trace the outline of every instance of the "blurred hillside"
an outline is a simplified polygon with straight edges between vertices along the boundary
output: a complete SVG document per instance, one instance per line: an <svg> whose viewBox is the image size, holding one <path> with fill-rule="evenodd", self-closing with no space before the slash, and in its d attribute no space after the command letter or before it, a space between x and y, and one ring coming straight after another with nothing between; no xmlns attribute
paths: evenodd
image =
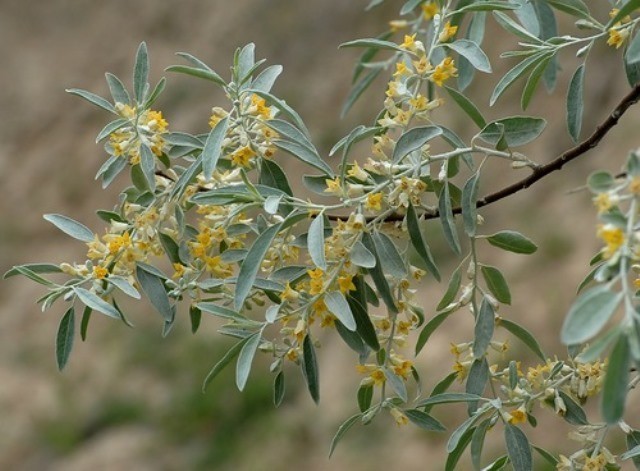
<svg viewBox="0 0 640 471"><path fill-rule="evenodd" d="M34 302L43 290L22 278L0 282L0 470L175 470L179 469L258 470L288 469L329 470L438 469L446 437L395 426L385 418L366 428L355 428L328 462L328 443L340 422L355 411L356 376L352 354L340 343L327 338L321 350L322 403L314 407L293 370L284 406L273 410L267 363L258 361L244 394L234 390L232 373L218 379L204 396L200 391L201 380L223 352L226 341L215 335L216 324L207 325L193 338L185 321L163 340L160 323L152 312L132 310L136 329L94 317L86 344L78 340L64 374L56 372L53 343L61 311L40 312ZM119 184L103 192L92 180L105 155L93 139L106 121L106 114L63 91L75 86L106 95L105 70L128 79L138 42L147 41L151 59L151 81L158 81L165 67L178 62L175 51L189 51L225 75L236 47L255 41L258 55L285 68L274 90L302 115L322 153L359 122L370 122L376 113L383 84L373 88L343 121L337 118L348 91L355 51L336 51L340 42L377 35L403 2L389 0L384 7L365 14L366 1L327 0L312 2L273 0L107 1L50 0L46 2L0 0L0 189L0 215L0 272L22 262L78 260L84 256L84 247L63 236L40 217L44 213L63 213L102 231L93 210L112 206ZM519 229L537 242L541 250L530 259L490 252L491 263L501 267L510 282L515 304L500 315L511 317L535 331L547 351L563 353L556 341L560 324L596 246L595 215L585 192L567 195L566 191L583 185L590 170L603 167L615 172L618 158L636 145L640 111L631 110L597 150L529 190L483 210L488 232L504 228ZM204 131L211 106L222 104L222 97L210 85L191 78L169 75L167 91L158 103L173 130ZM583 130L588 134L628 89L618 71L621 63L613 50L598 49L588 71L588 104ZM526 112L549 119L547 137L526 151L543 164L571 145L563 124L562 99L576 61L570 56L560 58L564 70L554 97L539 91L540 100ZM433 338L419 362L429 365L442 364L441 370L423 369L426 387L431 387L452 362L447 343L469 338L468 319L451 321L452 338ZM552 435L543 420L538 436L540 445L557 451L565 441L566 428L551 417ZM469 88L488 118L503 116L485 104L493 82ZM491 181L484 182L481 192L516 179L519 174L497 166ZM457 265L434 227L432 243L445 267ZM469 122L450 107L443 118L464 135ZM422 292L427 312L444 288L429 282ZM519 86L498 103L519 114ZM296 165L286 166L292 182L303 170ZM510 62L492 59L495 70L507 70ZM488 47L497 51L501 41L492 40Z"/></svg>

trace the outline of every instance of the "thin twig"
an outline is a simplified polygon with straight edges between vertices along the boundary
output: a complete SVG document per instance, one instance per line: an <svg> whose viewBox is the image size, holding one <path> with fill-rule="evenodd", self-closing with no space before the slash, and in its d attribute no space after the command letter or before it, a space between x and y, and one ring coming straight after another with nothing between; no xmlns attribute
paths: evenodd
<svg viewBox="0 0 640 471"><path fill-rule="evenodd" d="M596 127L595 131L586 139L561 154L552 161L533 170L529 176L498 191L490 194L478 200L476 206L479 208L493 203L527 188L551 173L560 169L567 163L579 157L598 145L602 139L618 122L620 118L629 108L640 100L640 84L637 84L619 103L603 123ZM437 210L432 213L426 215L426 219L432 219L440 216ZM454 214L458 214L462 212L462 207L457 207L452 209Z"/></svg>

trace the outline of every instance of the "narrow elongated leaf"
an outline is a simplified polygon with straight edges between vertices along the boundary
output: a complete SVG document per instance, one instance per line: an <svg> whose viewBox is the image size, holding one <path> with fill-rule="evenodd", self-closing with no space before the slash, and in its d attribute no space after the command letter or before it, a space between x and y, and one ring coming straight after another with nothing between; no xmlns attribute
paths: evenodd
<svg viewBox="0 0 640 471"><path fill-rule="evenodd" d="M504 138L507 144L510 148L524 145L536 139L543 131L546 125L546 121L541 118L536 118L524 116L514 116L494 121L486 125L478 135L479 138L488 143L495 146Z"/></svg>
<svg viewBox="0 0 640 471"><path fill-rule="evenodd" d="M282 225L281 223L269 227L256 239L244 260L239 271L234 300L234 305L236 310L241 310L245 300L254 284L260 266L269 247L279 231Z"/></svg>
<svg viewBox="0 0 640 471"><path fill-rule="evenodd" d="M543 60L536 64L526 82L521 99L521 107L524 111L528 106L532 98L540 80L543 76L553 56L549 56L549 57Z"/></svg>
<svg viewBox="0 0 640 471"><path fill-rule="evenodd" d="M341 424L332 440L329 453L329 457L331 457L337 445L349 429L361 419L362 415L361 413L352 416L345 421Z"/></svg>
<svg viewBox="0 0 640 471"><path fill-rule="evenodd" d="M439 126L430 125L426 126L413 128L401 135L395 146L392 159L394 163L398 163L408 154L423 147L427 142L442 134L442 130Z"/></svg>
<svg viewBox="0 0 640 471"><path fill-rule="evenodd" d="M620 335L617 340L610 355L602 391L602 399L601 406L603 418L607 423L612 425L617 423L623 416L629 386L628 384L631 355L629 349L629 343L626 335Z"/></svg>
<svg viewBox="0 0 640 471"><path fill-rule="evenodd" d="M582 293L575 301L565 319L561 333L561 339L564 344L569 345L579 344L588 340L597 334L604 327L615 311L622 299L622 293L613 293L604 285L600 285Z"/></svg>
<svg viewBox="0 0 640 471"><path fill-rule="evenodd" d="M477 359L483 358L485 354L493 335L495 323L495 313L493 308L486 298L483 298L480 308L477 314L474 335L473 351L474 357Z"/></svg>
<svg viewBox="0 0 640 471"><path fill-rule="evenodd" d="M537 44L542 42L537 36L531 33L524 28L513 20L507 15L501 12L494 12L493 15L496 20L506 31L511 33L521 38L530 43ZM519 8L520 4L514 7Z"/></svg>
<svg viewBox="0 0 640 471"><path fill-rule="evenodd" d="M440 313L435 316L427 322L421 332L416 343L415 350L415 355L417 356L426 344L430 337L435 331L448 317L451 313L449 310L444 312Z"/></svg>
<svg viewBox="0 0 640 471"><path fill-rule="evenodd" d="M61 273L62 271L58 265L51 264L47 263L35 263L31 264L25 264L18 267L26 269L33 273ZM4 279L17 275L22 274L15 265L13 268L4 273L3 278Z"/></svg>
<svg viewBox="0 0 640 471"><path fill-rule="evenodd" d="M128 105L130 104L130 97L124 85L120 79L114 75L110 73L106 73L105 75L108 85L110 92L115 103L120 103Z"/></svg>
<svg viewBox="0 0 640 471"><path fill-rule="evenodd" d="M310 225L307 240L308 251L312 261L316 266L324 271L327 269L325 254L324 225L324 214L320 212L313 220Z"/></svg>
<svg viewBox="0 0 640 471"><path fill-rule="evenodd" d="M547 0L548 3L557 10L562 11L570 15L580 18L590 20L590 15L589 10L586 4L581 0Z"/></svg>
<svg viewBox="0 0 640 471"><path fill-rule="evenodd" d="M589 423L587 419L585 411L582 408L573 398L566 393L561 390L559 390L558 394L564 403L566 407L566 411L562 417L569 423L573 425L586 425Z"/></svg>
<svg viewBox="0 0 640 471"><path fill-rule="evenodd" d="M206 180L210 180L216 168L222 152L222 143L225 136L228 124L228 118L226 117L218 122L208 135L202 153L202 172Z"/></svg>
<svg viewBox="0 0 640 471"><path fill-rule="evenodd" d="M321 159L319 155L307 147L297 142L276 139L273 142L276 147L292 155L302 161L322 171L329 176L333 176L333 172L330 166L325 161Z"/></svg>
<svg viewBox="0 0 640 471"><path fill-rule="evenodd" d="M621 326L617 325L610 329L610 330L593 341L589 343L588 347L581 352L576 358L579 361L585 363L590 363L606 356L604 351L607 350L610 345L617 341L623 330Z"/></svg>
<svg viewBox="0 0 640 471"><path fill-rule="evenodd" d="M476 106L471 100L461 93L453 88L446 86L444 88L451 97L458 105L471 119L478 127L479 129L483 129L487 124L485 119L479 110Z"/></svg>
<svg viewBox="0 0 640 471"><path fill-rule="evenodd" d="M66 312L62 318L59 325L56 337L56 359L58 368L61 372L67 363L69 357L73 346L75 330L75 312L72 305Z"/></svg>
<svg viewBox="0 0 640 471"><path fill-rule="evenodd" d="M438 198L440 219L441 224L445 238L449 245L455 253L459 255L461 253L461 249L456 228L455 227L454 218L452 208L450 191L448 182L445 182L440 193Z"/></svg>
<svg viewBox="0 0 640 471"><path fill-rule="evenodd" d="M544 362L547 358L545 354L542 350L535 337L531 333L521 326L514 322L503 318L498 318L497 325L504 328L524 343L534 353Z"/></svg>
<svg viewBox="0 0 640 471"><path fill-rule="evenodd" d="M252 338L248 336L243 339L231 347L225 354L213 367L209 372L203 382L202 391L205 392L209 384L240 352L248 341Z"/></svg>
<svg viewBox="0 0 640 471"><path fill-rule="evenodd" d="M410 202L407 211L407 226L412 245L425 264L427 268L437 281L441 280L440 274L429 247L422 235L417 214L413 206Z"/></svg>
<svg viewBox="0 0 640 471"><path fill-rule="evenodd" d="M76 239L85 242L91 242L94 238L94 233L82 224L66 216L55 214L47 214L43 216L43 218L54 225L63 232Z"/></svg>
<svg viewBox="0 0 640 471"><path fill-rule="evenodd" d="M491 419L486 419L481 424L476 427L472 436L470 447L470 452L473 466L475 470L481 470L481 463L482 451L484 447L485 440L487 432L491 423Z"/></svg>
<svg viewBox="0 0 640 471"><path fill-rule="evenodd" d="M525 74L537 64L542 61L546 60L549 55L548 53L538 53L523 60L507 72L500 80L493 91L490 100L490 106L493 106L499 97L519 78Z"/></svg>
<svg viewBox="0 0 640 471"><path fill-rule="evenodd" d="M465 386L465 390L467 394L482 396L489 380L490 375L489 366L486 358L483 358L474 360L470 367ZM478 407L478 401L470 401L468 404L468 413L471 417L475 413Z"/></svg>
<svg viewBox="0 0 640 471"><path fill-rule="evenodd" d="M570 136L571 136L574 142L578 142L582 125L583 113L583 98L584 80L585 64L583 63L576 70L570 82L567 98L567 124Z"/></svg>
<svg viewBox="0 0 640 471"><path fill-rule="evenodd" d="M456 468L459 461L469 444L475 430L475 427L466 427L462 432L456 442L456 446L449 452L445 466L445 471L454 471Z"/></svg>
<svg viewBox="0 0 640 471"><path fill-rule="evenodd" d="M242 391L246 384L256 352L261 340L262 330L251 335L240 351L236 368L236 384L239 390Z"/></svg>
<svg viewBox="0 0 640 471"><path fill-rule="evenodd" d="M461 268L459 265L456 269L452 275L445 293L440 301L437 306L437 310L442 310L446 308L455 298L458 292L461 285L462 276L461 273Z"/></svg>
<svg viewBox="0 0 640 471"><path fill-rule="evenodd" d="M404 403L408 402L408 394L404 380L400 377L387 368L384 368L384 372L386 380L393 390Z"/></svg>
<svg viewBox="0 0 640 471"><path fill-rule="evenodd" d="M491 292L496 298L500 302L507 305L511 304L511 294L507 283L503 275L496 267L485 265L481 266L481 272L488 287Z"/></svg>
<svg viewBox="0 0 640 471"><path fill-rule="evenodd" d="M350 254L350 260L354 265L365 268L372 268L375 266L376 262L375 256L359 241L356 241L352 247Z"/></svg>
<svg viewBox="0 0 640 471"><path fill-rule="evenodd" d="M356 297L350 295L347 299L356 323L356 331L367 345L376 352L380 350L380 346L376 332L370 317L366 309L366 299L362 302ZM366 285L360 276L354 277L354 283L358 289L355 293L351 293L362 298L361 293Z"/></svg>
<svg viewBox="0 0 640 471"><path fill-rule="evenodd" d="M394 278L399 279L406 277L408 273L405 263L392 240L385 234L375 230L372 235L372 239L375 245L377 253L380 259L384 272L390 275Z"/></svg>
<svg viewBox="0 0 640 471"><path fill-rule="evenodd" d="M217 84L221 86L226 86L226 82L216 73L210 69L204 69L196 67L185 66L181 65L174 65L166 68L165 71L180 73L203 79L208 80Z"/></svg>
<svg viewBox="0 0 640 471"><path fill-rule="evenodd" d="M640 60L640 34L636 33L635 36L629 45L626 52L625 57L625 63L632 65L637 64Z"/></svg>
<svg viewBox="0 0 640 471"><path fill-rule="evenodd" d="M412 423L425 430L432 431L445 431L446 429L442 423L430 415L421 410L417 409L409 409L403 411Z"/></svg>
<svg viewBox="0 0 640 471"><path fill-rule="evenodd" d="M132 286L126 278L119 276L114 275L110 275L106 280L122 291L122 292L135 299L140 299L141 297L140 293Z"/></svg>
<svg viewBox="0 0 640 471"><path fill-rule="evenodd" d="M359 81L353 85L346 99L340 114L341 118L344 118L353 105L357 100L371 84L380 73L383 70L380 68L376 68L371 70L363 77Z"/></svg>
<svg viewBox="0 0 640 471"><path fill-rule="evenodd" d="M433 395L416 403L416 407L424 407L436 405L440 404L455 403L460 403L475 402L480 400L482 397L474 394L462 393L442 393Z"/></svg>
<svg viewBox="0 0 640 471"><path fill-rule="evenodd" d="M616 13L616 14L612 16L607 24L606 23L605 29L608 29L623 18L631 13L635 10L640 9L640 0L627 0L621 7Z"/></svg>
<svg viewBox="0 0 640 471"><path fill-rule="evenodd" d="M478 416L472 416L467 419L459 426L454 431L449 438L447 443L446 448L447 453L451 454L457 449L459 444L464 443L463 437L468 434L468 440L470 441L472 432L468 433L471 428L478 419Z"/></svg>
<svg viewBox="0 0 640 471"><path fill-rule="evenodd" d="M338 319L349 331L356 331L356 322L350 307L347 301L342 293L338 291L333 291L325 294L324 300L328 310L335 315Z"/></svg>
<svg viewBox="0 0 640 471"><path fill-rule="evenodd" d="M307 138L310 138L310 134L298 113L285 102L270 93L256 89L249 89L246 93L254 93L267 101L265 102L276 107L288 118L295 124L297 128L303 132Z"/></svg>
<svg viewBox="0 0 640 471"><path fill-rule="evenodd" d="M477 43L468 39L459 39L451 43L446 43L442 45L453 50L462 56L473 65L474 68L482 72L491 73L492 69L488 58L484 52Z"/></svg>
<svg viewBox="0 0 640 471"><path fill-rule="evenodd" d="M514 10L518 8L518 6L506 2L498 1L491 1L473 2L473 1L462 7L457 9L457 12L482 11L493 11L510 10Z"/></svg>
<svg viewBox="0 0 640 471"><path fill-rule="evenodd" d="M95 142L97 143L108 136L115 131L128 124L129 124L129 120L122 118L112 121L105 126L99 133L96 138ZM115 157L121 160L126 160L119 157Z"/></svg>
<svg viewBox="0 0 640 471"><path fill-rule="evenodd" d="M87 306L92 309L113 318L120 319L121 317L120 313L110 304L99 297L95 294L83 288L75 287L73 289L79 300Z"/></svg>
<svg viewBox="0 0 640 471"><path fill-rule="evenodd" d="M279 371L274 380L273 392L274 392L273 398L275 407L279 407L281 405L285 395L285 384L284 375L283 371Z"/></svg>
<svg viewBox="0 0 640 471"><path fill-rule="evenodd" d="M140 167L142 171L146 181L148 187L151 192L153 192L155 188L155 168L156 170L155 156L151 150L147 145L143 144L140 147Z"/></svg>
<svg viewBox="0 0 640 471"><path fill-rule="evenodd" d="M397 313L398 309L395 303L395 299L392 293L382 268L380 258L378 254L373 240L370 234L364 233L362 237L362 241L365 246L374 256L376 260L375 266L369 270L369 272L380 296L391 313Z"/></svg>
<svg viewBox="0 0 640 471"><path fill-rule="evenodd" d="M533 253L537 250L537 246L530 239L515 231L504 230L506 231L501 231L487 237L488 242L492 245L507 251L522 254L529 254Z"/></svg>
<svg viewBox="0 0 640 471"><path fill-rule="evenodd" d="M464 227L466 234L471 237L474 237L476 233L477 221L477 211L476 207L478 195L478 190L479 172L476 172L468 179L463 188L462 195L462 212Z"/></svg>
<svg viewBox="0 0 640 471"><path fill-rule="evenodd" d="M72 88L64 90L68 93L78 96L103 109L112 113L117 114L116 110L112 104L103 98L93 93L80 89Z"/></svg>
<svg viewBox="0 0 640 471"><path fill-rule="evenodd" d="M152 106L159 96L164 90L166 85L166 78L162 77L147 98L143 106L146 110L147 109Z"/></svg>
<svg viewBox="0 0 640 471"><path fill-rule="evenodd" d="M393 42L389 41L382 40L374 38L366 38L362 39L359 39L346 42L339 45L339 48L360 47L392 50L402 52L406 52L406 50L402 48L397 44Z"/></svg>
<svg viewBox="0 0 640 471"><path fill-rule="evenodd" d="M309 334L307 334L304 339L303 344L303 357L302 362L303 372L310 395L316 404L319 402L319 373L316 355L312 340Z"/></svg>
<svg viewBox="0 0 640 471"><path fill-rule="evenodd" d="M148 81L149 65L148 55L146 43L142 42L139 46L136 56L133 79L134 95L138 103L141 103L144 99L144 93Z"/></svg>
<svg viewBox="0 0 640 471"><path fill-rule="evenodd" d="M517 427L510 424L505 424L505 442L509 458L515 471L533 471L533 463L530 444L525 434Z"/></svg>
<svg viewBox="0 0 640 471"><path fill-rule="evenodd" d="M260 184L281 190L287 195L292 196L293 194L285 173L282 169L276 162L264 159L261 163Z"/></svg>
<svg viewBox="0 0 640 471"><path fill-rule="evenodd" d="M170 302L165 289L163 280L155 274L143 269L139 263L136 267L136 275L141 287L155 308L162 316L166 322L170 322L173 320L175 311Z"/></svg>
<svg viewBox="0 0 640 471"><path fill-rule="evenodd" d="M266 68L253 80L251 84L251 88L265 92L269 92L273 86L277 78L281 73L284 68L280 65L273 65Z"/></svg>

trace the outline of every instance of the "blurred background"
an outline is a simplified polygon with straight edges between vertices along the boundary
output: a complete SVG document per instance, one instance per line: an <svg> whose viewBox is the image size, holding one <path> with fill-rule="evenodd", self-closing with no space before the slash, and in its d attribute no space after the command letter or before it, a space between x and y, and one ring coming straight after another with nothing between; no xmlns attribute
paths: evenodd
<svg viewBox="0 0 640 471"><path fill-rule="evenodd" d="M129 307L135 330L101 316L93 317L87 343L78 340L64 373L57 372L54 355L55 334L63 306L42 314L34 302L44 291L25 279L13 278L0 284L0 470L262 470L287 469L326 470L442 469L446 436L427 433L411 427L397 428L388 417L350 431L330 461L327 457L330 441L341 421L356 412L356 358L335 338L326 337L319 353L322 378L320 407L313 405L296 371L290 370L286 402L276 411L272 403L267 361L257 361L245 393L235 391L232 367L202 395L201 380L230 344L215 333L215 321L205 318L199 335L191 336L186 318L163 340L158 315L138 306ZM165 67L178 62L175 51L191 52L225 76L236 47L255 41L258 55L285 67L273 91L300 112L323 155L356 124L371 122L381 102L383 79L341 121L338 114L349 89L352 65L359 52L336 49L345 40L378 35L404 2L388 0L384 6L365 14L366 1L206 0L168 1L0 0L0 188L0 272L23 262L83 260L86 248L63 235L40 217L44 213L64 213L100 232L102 227L93 210L112 208L122 181L103 192L93 179L105 156L93 139L108 119L105 113L63 91L74 86L107 96L104 71L115 73L129 84L134 54L140 41L147 41L151 60L151 82L157 82ZM483 210L487 233L506 228L522 231L538 243L539 252L528 258L487 249L483 261L499 266L510 282L514 303L499 313L526 326L538 336L545 351L565 355L557 340L561 322L598 246L595 236L595 213L586 192L566 193L584 184L587 175L597 167L617 172L630 148L638 145L639 110L630 110L598 148L530 189ZM206 83L187 77L170 75L167 90L155 107L162 109L173 131L204 132L211 106L226 106L219 93ZM600 44L587 66L587 104L583 128L585 137L627 91L618 52ZM563 104L567 83L577 64L571 53L560 57L562 72L554 96L540 90L528 113L548 118L546 137L525 150L532 159L544 164L572 145L565 129ZM470 319L462 313L447 323L416 360L428 391L453 365L448 343L466 341L473 335ZM549 411L541 411L538 429L529 431L540 446L567 454L579 446L566 440L567 427ZM487 108L488 95L499 76L468 89L488 119L519 112L520 83L500 100L496 109ZM526 174L497 164L482 185L481 194ZM496 57L506 46L492 23L487 43L495 70L505 72L513 63ZM437 225L431 225L432 247L447 274L457 263L443 242ZM439 116L461 134L469 135L471 123L452 106L445 107ZM428 316L445 288L429 279L420 292ZM291 183L305 170L283 158ZM506 359L525 356L524 347L513 339ZM501 432L497 431L486 456L499 456ZM443 409L438 416L451 427L462 418ZM606 15L606 1L592 7Z"/></svg>

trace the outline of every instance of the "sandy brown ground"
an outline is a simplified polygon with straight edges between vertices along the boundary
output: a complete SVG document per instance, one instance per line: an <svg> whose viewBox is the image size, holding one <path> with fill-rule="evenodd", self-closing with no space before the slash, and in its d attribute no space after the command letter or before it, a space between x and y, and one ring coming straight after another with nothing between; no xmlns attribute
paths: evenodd
<svg viewBox="0 0 640 471"><path fill-rule="evenodd" d="M206 395L200 395L200 381L227 344L214 334L215 325L206 325L196 338L189 336L185 320L166 340L160 337L160 324L151 312L132 309L135 331L104 319L94 319L87 344L78 342L65 373L57 373L52 346L62 307L43 314L33 302L43 291L22 278L0 283L0 470L172 470L177 469L258 470L289 469L326 470L441 469L444 438L405 428L396 430L389 420L352 431L331 461L327 461L328 444L339 422L355 412L355 358L339 343L327 338L321 352L323 402L313 407L298 379L291 381L289 398L277 413L271 409L269 377L255 373L244 395L234 392L232 375L220 380ZM106 94L103 71L129 78L134 51L142 39L150 46L153 79L159 79L163 68L175 62L174 51L189 51L225 74L235 48L253 40L259 56L286 67L275 90L302 114L323 153L356 123L371 120L380 95L372 91L343 122L336 118L348 88L354 52L335 51L340 42L379 33L381 18L390 18L396 7L367 14L362 12L365 2L292 2L283 0L189 1L113 0L108 2L0 0L0 189L0 271L22 262L81 260L85 249L64 237L40 218L42 213L59 212L83 221L95 230L102 229L92 210L110 207L118 189L100 191L92 180L104 157L93 137L105 122L105 114L62 91L75 86ZM488 232L508 227L522 231L537 241L541 250L530 259L488 251L486 260L501 267L511 283L515 303L501 312L534 330L546 351L562 353L557 341L559 326L596 246L593 211L584 192L568 196L564 192L581 185L591 170L601 167L617 172L621 156L636 142L640 112L632 110L596 151L528 191L484 210ZM212 105L220 104L220 96L204 83L170 75L168 91L159 103L174 130L202 130ZM610 51L598 50L599 57L590 64L584 129L589 132L627 89L619 74L619 59ZM547 137L528 150L531 157L543 163L570 146L559 105L576 61L562 56L564 70L554 98L544 96L528 112L549 118ZM428 388L449 366L448 342L468 340L470 322L462 316L431 342L418 361ZM533 433L539 444L553 450L572 450L565 438L567 428L551 417ZM517 174L498 166L481 192L515 179ZM445 267L455 263L434 228L434 245ZM422 290L427 311L444 287L430 283ZM469 124L454 111L445 118L458 130ZM502 99L516 114L517 89ZM479 98L490 85L470 89ZM505 71L508 63L494 59L494 67ZM291 176L300 174L298 165L286 167ZM488 110L487 117L500 117L497 110ZM256 372L268 365L258 362Z"/></svg>

